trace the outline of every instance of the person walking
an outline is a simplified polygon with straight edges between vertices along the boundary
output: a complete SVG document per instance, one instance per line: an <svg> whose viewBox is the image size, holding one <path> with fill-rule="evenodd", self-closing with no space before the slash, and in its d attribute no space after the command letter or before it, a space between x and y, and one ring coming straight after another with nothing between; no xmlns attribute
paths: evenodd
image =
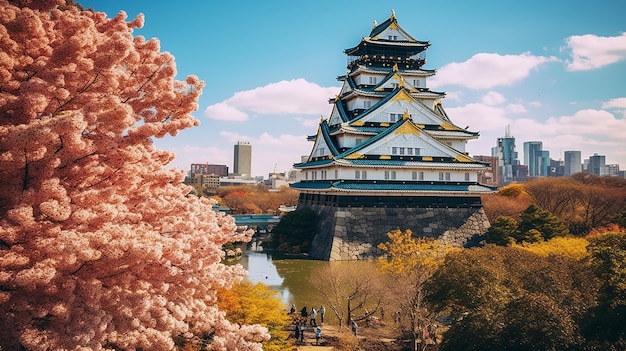
<svg viewBox="0 0 626 351"><path fill-rule="evenodd" d="M353 320L351 320L351 324L353 333L354 333L355 337L357 337L358 331L358 327L357 323Z"/></svg>
<svg viewBox="0 0 626 351"><path fill-rule="evenodd" d="M316 319L317 315L317 311L312 306L310 314L310 325L315 326L317 326Z"/></svg>
<svg viewBox="0 0 626 351"><path fill-rule="evenodd" d="M322 305L321 305L318 311L318 312L320 315L321 322L323 325L324 321L325 311L325 307Z"/></svg>
<svg viewBox="0 0 626 351"><path fill-rule="evenodd" d="M319 340L321 337L321 327L319 326L317 326L316 331L315 338L316 336L316 345L319 345Z"/></svg>
<svg viewBox="0 0 626 351"><path fill-rule="evenodd" d="M292 304L290 310L291 311L288 313L293 314L297 311L296 310L295 304Z"/></svg>
<svg viewBox="0 0 626 351"><path fill-rule="evenodd" d="M305 305L301 310L301 317L302 317L306 318L308 315L307 309Z"/></svg>

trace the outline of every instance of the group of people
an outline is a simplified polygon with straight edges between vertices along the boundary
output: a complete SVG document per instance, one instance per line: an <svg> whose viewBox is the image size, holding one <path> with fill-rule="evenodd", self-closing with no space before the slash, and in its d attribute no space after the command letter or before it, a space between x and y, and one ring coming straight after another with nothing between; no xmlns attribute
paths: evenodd
<svg viewBox="0 0 626 351"><path fill-rule="evenodd" d="M319 309L320 310L316 310L313 306L309 312L306 306L303 307L300 312L301 317L305 320L305 325L307 320L309 320L309 324L313 326L317 326L317 317L319 313L321 323L324 323L325 313L325 308L322 304ZM291 308L289 313L293 315L296 313L296 307L292 304Z"/></svg>
<svg viewBox="0 0 626 351"><path fill-rule="evenodd" d="M300 320L296 322L294 332L295 338L301 342L304 342L305 335L304 334L307 324L311 326L315 327L315 331L316 345L318 345L321 337L321 326L317 324L317 317L319 313L321 323L324 323L325 309L322 304L317 311L313 306L310 311L309 311L305 305L300 311ZM296 307L292 303L289 314L293 315L296 313Z"/></svg>

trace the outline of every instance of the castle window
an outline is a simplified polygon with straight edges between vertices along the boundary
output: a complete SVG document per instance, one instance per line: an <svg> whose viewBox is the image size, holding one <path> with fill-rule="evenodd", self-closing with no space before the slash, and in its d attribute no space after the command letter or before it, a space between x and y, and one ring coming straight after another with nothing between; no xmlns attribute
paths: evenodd
<svg viewBox="0 0 626 351"><path fill-rule="evenodd" d="M399 114L391 113L389 116L389 121L392 122L396 122L401 119L401 115Z"/></svg>
<svg viewBox="0 0 626 351"><path fill-rule="evenodd" d="M442 181L444 180L444 172L439 172L439 180Z"/></svg>
<svg viewBox="0 0 626 351"><path fill-rule="evenodd" d="M398 88L398 85L400 84L393 82L395 83L391 83L391 85L392 89L394 89Z"/></svg>
<svg viewBox="0 0 626 351"><path fill-rule="evenodd" d="M399 153L400 155L404 155L405 153L405 149L404 147L400 147L399 149Z"/></svg>
<svg viewBox="0 0 626 351"><path fill-rule="evenodd" d="M369 77L369 83L373 85L377 84L377 78L375 77Z"/></svg>
<svg viewBox="0 0 626 351"><path fill-rule="evenodd" d="M384 171L384 179L389 179L389 171Z"/></svg>
<svg viewBox="0 0 626 351"><path fill-rule="evenodd" d="M419 180L424 180L424 172L420 171L418 175L419 175Z"/></svg>
<svg viewBox="0 0 626 351"><path fill-rule="evenodd" d="M407 153L408 155L412 155L413 153L413 148L407 148Z"/></svg>
<svg viewBox="0 0 626 351"><path fill-rule="evenodd" d="M365 179L363 180L367 179L367 171L362 171L362 179Z"/></svg>
<svg viewBox="0 0 626 351"><path fill-rule="evenodd" d="M334 171L335 177L333 178L338 179L339 178L338 175L338 170L336 170Z"/></svg>
<svg viewBox="0 0 626 351"><path fill-rule="evenodd" d="M396 179L396 171L391 171L391 179Z"/></svg>
<svg viewBox="0 0 626 351"><path fill-rule="evenodd" d="M417 180L417 173L418 172L414 171L412 173L412 180Z"/></svg>
<svg viewBox="0 0 626 351"><path fill-rule="evenodd" d="M398 37L396 36L398 35L388 35L388 40L393 41L391 40L396 41Z"/></svg>
<svg viewBox="0 0 626 351"><path fill-rule="evenodd" d="M470 175L467 171L465 174L465 181L469 181L470 179Z"/></svg>
<svg viewBox="0 0 626 351"><path fill-rule="evenodd" d="M367 109L371 107L371 101L365 100L364 103L364 108Z"/></svg>
<svg viewBox="0 0 626 351"><path fill-rule="evenodd" d="M394 171L385 171L384 174L384 179L392 179L392 180L396 179L396 172Z"/></svg>
<svg viewBox="0 0 626 351"><path fill-rule="evenodd" d="M415 151L415 155L418 156L419 156L421 152L420 153L420 148L416 148L414 149Z"/></svg>
<svg viewBox="0 0 626 351"><path fill-rule="evenodd" d="M361 172L358 170L356 170L355 173L355 179L357 179L357 180L361 178Z"/></svg>
<svg viewBox="0 0 626 351"><path fill-rule="evenodd" d="M357 146L361 144L362 143L362 139L361 138L357 138L355 141L355 145L357 145Z"/></svg>
<svg viewBox="0 0 626 351"><path fill-rule="evenodd" d="M397 155L398 153L398 148L396 147L392 147L392 155Z"/></svg>
<svg viewBox="0 0 626 351"><path fill-rule="evenodd" d="M416 87L420 87L420 81L421 80L415 79L413 81L413 86Z"/></svg>
<svg viewBox="0 0 626 351"><path fill-rule="evenodd" d="M451 177L450 172L445 172L445 179L446 181L450 181Z"/></svg>

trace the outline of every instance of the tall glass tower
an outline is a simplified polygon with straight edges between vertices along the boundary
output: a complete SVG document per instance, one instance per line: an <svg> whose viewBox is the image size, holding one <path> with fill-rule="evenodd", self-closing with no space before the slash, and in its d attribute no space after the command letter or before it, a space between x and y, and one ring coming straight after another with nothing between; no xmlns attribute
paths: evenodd
<svg viewBox="0 0 626 351"><path fill-rule="evenodd" d="M542 150L542 141L530 141L524 143L524 162L528 167L528 176L530 177L549 176L549 168L550 164L549 153L547 150Z"/></svg>
<svg viewBox="0 0 626 351"><path fill-rule="evenodd" d="M581 151L564 151L564 176L570 176L574 174L582 171Z"/></svg>

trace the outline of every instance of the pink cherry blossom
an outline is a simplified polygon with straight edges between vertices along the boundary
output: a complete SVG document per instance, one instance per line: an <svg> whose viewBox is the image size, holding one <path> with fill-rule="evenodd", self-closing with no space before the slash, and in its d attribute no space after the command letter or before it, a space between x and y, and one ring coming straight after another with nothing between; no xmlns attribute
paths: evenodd
<svg viewBox="0 0 626 351"><path fill-rule="evenodd" d="M1 349L49 350L54 349L80 350L119 349L172 350L174 336L201 337L203 332L212 334L211 348L217 350L238 349L261 350L260 342L270 337L266 329L258 325L242 326L228 322L216 306L216 287L230 287L247 273L239 266L224 266L222 244L249 240L249 233L237 233L233 218L212 211L212 201L188 195L190 190L182 184L183 172L165 168L174 156L153 146L152 138L177 135L180 130L199 125L191 113L196 110L204 82L189 76L183 82L174 80L176 68L173 56L160 51L158 40L133 36L133 29L143 26L143 15L128 23L124 11L111 19L101 12L81 11L58 0L12 2L0 0L0 182L0 332Z"/></svg>

